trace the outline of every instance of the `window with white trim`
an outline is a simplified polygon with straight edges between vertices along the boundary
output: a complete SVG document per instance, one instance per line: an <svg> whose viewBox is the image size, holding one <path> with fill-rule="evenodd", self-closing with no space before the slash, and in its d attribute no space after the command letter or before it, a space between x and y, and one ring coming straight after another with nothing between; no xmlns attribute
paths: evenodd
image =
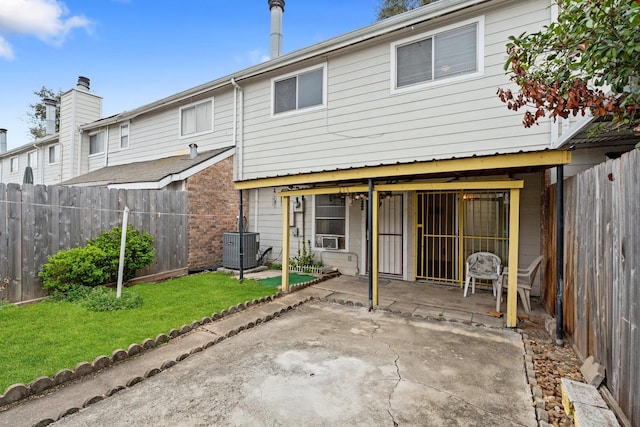
<svg viewBox="0 0 640 427"><path fill-rule="evenodd" d="M205 101L193 104L180 108L180 135L183 137L188 136L192 136L213 131L213 98Z"/></svg>
<svg viewBox="0 0 640 427"><path fill-rule="evenodd" d="M484 19L479 18L400 41L392 44L392 90L399 90L418 87L460 79L475 77L483 73L483 31Z"/></svg>
<svg viewBox="0 0 640 427"><path fill-rule="evenodd" d="M17 156L13 157L11 157L10 162L10 172L17 172L19 168L19 160Z"/></svg>
<svg viewBox="0 0 640 427"><path fill-rule="evenodd" d="M272 110L274 115L282 113L296 111L324 106L326 97L326 65L320 67L310 68L272 80L272 91L273 99Z"/></svg>
<svg viewBox="0 0 640 427"><path fill-rule="evenodd" d="M105 148L105 136L104 132L99 132L89 136L89 154L91 155L96 154L103 153Z"/></svg>
<svg viewBox="0 0 640 427"><path fill-rule="evenodd" d="M34 150L27 153L27 166L32 167L30 168L34 169L37 167L38 160L37 151Z"/></svg>
<svg viewBox="0 0 640 427"><path fill-rule="evenodd" d="M314 245L315 248L333 249L337 250L341 249L345 249L347 222L345 198L335 195L316 195L314 209L314 224L315 228Z"/></svg>
<svg viewBox="0 0 640 427"><path fill-rule="evenodd" d="M58 160L59 154L59 146L60 145L56 144L48 147L48 163L51 164L58 163L59 159Z"/></svg>
<svg viewBox="0 0 640 427"><path fill-rule="evenodd" d="M129 148L129 137L130 125L129 123L125 123L120 125L120 149L124 149Z"/></svg>

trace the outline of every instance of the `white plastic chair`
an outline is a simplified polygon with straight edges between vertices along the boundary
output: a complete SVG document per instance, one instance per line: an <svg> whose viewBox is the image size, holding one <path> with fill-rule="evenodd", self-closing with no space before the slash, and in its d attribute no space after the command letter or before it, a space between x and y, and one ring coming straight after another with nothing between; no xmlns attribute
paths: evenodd
<svg viewBox="0 0 640 427"><path fill-rule="evenodd" d="M463 296L466 298L470 280L472 284L472 293L475 294L475 283L477 279L491 280L493 283L493 295L496 296L496 291L501 273L501 259L496 255L489 252L477 252L470 255L466 261L466 278Z"/></svg>
<svg viewBox="0 0 640 427"><path fill-rule="evenodd" d="M544 256L539 256L526 268L522 269L518 269L517 278L517 289L524 309L527 314L531 312L530 291ZM503 287L505 290L509 287L507 285L508 279L508 267L505 267L503 271L501 279L498 284L497 289L497 294L496 311L500 313L500 309Z"/></svg>

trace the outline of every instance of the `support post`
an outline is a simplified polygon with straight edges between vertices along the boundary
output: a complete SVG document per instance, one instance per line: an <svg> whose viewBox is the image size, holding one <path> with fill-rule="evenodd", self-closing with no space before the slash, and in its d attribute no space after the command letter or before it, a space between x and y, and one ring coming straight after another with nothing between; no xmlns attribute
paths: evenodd
<svg viewBox="0 0 640 427"><path fill-rule="evenodd" d="M371 311L373 308L373 273L372 275L373 267L373 222L372 218L373 207L372 203L373 197L373 183L371 179L369 179L368 186L368 198L367 203L368 207L367 212L367 229L369 234L368 243L368 251L367 249L368 256L367 265L369 266L368 285L368 294L369 310Z"/></svg>
<svg viewBox="0 0 640 427"><path fill-rule="evenodd" d="M375 188L372 192L372 227L371 231L372 237L372 244L373 244L371 269L373 280L373 303L376 307L379 303L379 259L378 255L379 249L379 227L378 223L379 211L379 193Z"/></svg>
<svg viewBox="0 0 640 427"><path fill-rule="evenodd" d="M290 216L289 214L290 196L282 196L282 202L283 232L282 239L283 244L282 253L282 279L281 288L282 292L289 292L289 267L290 245Z"/></svg>
<svg viewBox="0 0 640 427"><path fill-rule="evenodd" d="M563 183L564 179L563 172L563 164L556 167L557 178L556 179L557 183L556 200L556 344L561 345L564 337L563 322L564 276L564 210Z"/></svg>
<svg viewBox="0 0 640 427"><path fill-rule="evenodd" d="M519 247L519 221L520 191L519 187L510 189L509 242L509 264L508 281L507 304L507 318L506 326L509 328L515 328L517 323L517 298L518 294L517 287L517 282Z"/></svg>
<svg viewBox="0 0 640 427"><path fill-rule="evenodd" d="M244 253L243 222L243 192L242 188L239 192L239 216L238 221L239 243L239 264L240 262L239 271L239 280L242 284L244 277Z"/></svg>

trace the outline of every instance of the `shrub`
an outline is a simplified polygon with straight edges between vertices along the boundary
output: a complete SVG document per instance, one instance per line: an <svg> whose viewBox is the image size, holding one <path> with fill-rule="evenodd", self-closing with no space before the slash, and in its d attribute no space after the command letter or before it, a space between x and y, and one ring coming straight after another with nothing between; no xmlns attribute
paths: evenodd
<svg viewBox="0 0 640 427"><path fill-rule="evenodd" d="M294 268L315 267L323 267L323 261L315 261L315 256L309 239L306 244L304 240L303 240L301 249L298 249L296 256L289 259L289 264L290 268Z"/></svg>
<svg viewBox="0 0 640 427"><path fill-rule="evenodd" d="M120 298L116 298L116 292L104 286L99 286L95 288L83 299L78 303L83 307L89 310L99 312L120 310L137 308L142 305L143 299L140 295L127 290L123 290Z"/></svg>
<svg viewBox="0 0 640 427"><path fill-rule="evenodd" d="M135 277L136 272L150 264L154 261L154 256L153 239L151 235L140 231L130 226L127 227L123 275L124 282ZM103 233L95 239L88 241L88 245L97 247L106 253L106 263L105 268L108 274L108 280L112 282L117 281L120 254L121 238L122 228L116 227Z"/></svg>
<svg viewBox="0 0 640 427"><path fill-rule="evenodd" d="M76 248L65 250L61 250L49 258L39 275L46 290L65 294L75 287L82 286L96 286L105 282L109 277L104 268L106 260L106 255L104 251L98 247L94 246L88 246L84 248Z"/></svg>

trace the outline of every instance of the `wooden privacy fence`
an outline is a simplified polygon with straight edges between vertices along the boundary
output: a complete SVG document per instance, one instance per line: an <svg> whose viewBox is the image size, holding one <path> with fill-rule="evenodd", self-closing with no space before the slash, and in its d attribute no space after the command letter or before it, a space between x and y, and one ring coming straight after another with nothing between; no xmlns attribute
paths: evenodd
<svg viewBox="0 0 640 427"><path fill-rule="evenodd" d="M640 393L640 183L640 150L634 150L615 160L610 160L566 180L564 186L565 243L564 248L565 265L564 270L564 327L582 358L592 355L606 367L606 387L634 426L640 426L640 405L637 400ZM545 308L553 314L556 295L555 272L547 272L546 281L548 285L544 300ZM555 214L551 211L548 218L552 220L548 229L547 240L548 244L547 257L554 257ZM549 193L549 201L555 205L555 186Z"/></svg>
<svg viewBox="0 0 640 427"><path fill-rule="evenodd" d="M155 262L140 272L138 276L155 275L181 270L187 271L187 205L185 192L150 190L111 190L103 188L6 184L0 184L0 298L15 302L32 300L46 295L38 275L48 258L59 250L84 246L88 240L96 237L103 232L122 224L122 214L126 205L130 208L129 224L135 228L150 234L154 238Z"/></svg>

